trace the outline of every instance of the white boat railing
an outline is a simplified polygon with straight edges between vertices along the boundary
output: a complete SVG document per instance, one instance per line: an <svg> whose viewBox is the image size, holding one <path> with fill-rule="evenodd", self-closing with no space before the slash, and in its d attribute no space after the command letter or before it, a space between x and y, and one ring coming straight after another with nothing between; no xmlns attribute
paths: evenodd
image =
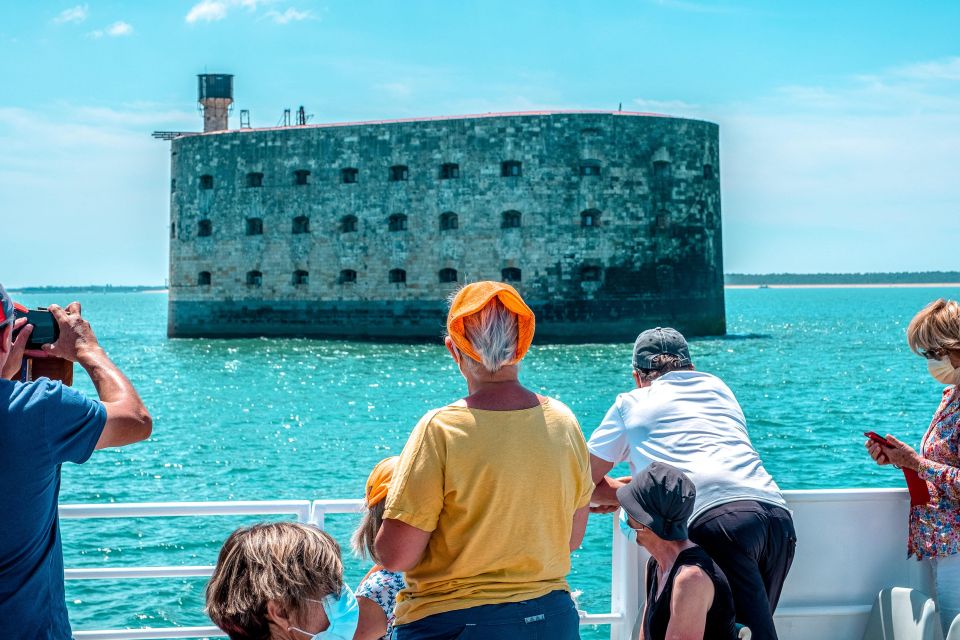
<svg viewBox="0 0 960 640"><path fill-rule="evenodd" d="M357 499L335 500L298 500L140 503L86 504L63 504L58 508L61 519L227 516L258 515L290 515L300 522L312 524L324 528L326 514L361 512L364 501ZM629 632L623 611L627 611L631 597L636 599L636 579L620 568L628 567L630 554L636 554L635 550L628 549L624 537L613 532L613 558L621 557L622 562L613 562L613 590L611 602L620 604L607 613L581 613L581 625L611 625L611 639L618 640ZM209 577L215 567L204 565L178 565L174 566L143 566L112 568L68 568L64 571L66 580L164 578ZM159 640L171 638L215 638L226 637L216 626L170 627L132 629L74 630L74 637L80 640ZM633 592L625 593L624 587L616 588L625 580L633 580Z"/></svg>
<svg viewBox="0 0 960 640"><path fill-rule="evenodd" d="M881 589L894 586L912 587L931 594L929 565L905 558L909 497L904 489L852 489L789 491L784 494L793 513L798 537L797 553L775 616L780 640L847 640L861 637L874 600ZM143 503L60 506L61 518L113 518L173 516L289 515L299 521L323 527L327 513L357 513L363 508L360 500L283 500L279 501ZM635 618L642 604L641 579L646 557L642 549L627 542L614 521L611 550L611 604L609 613L581 613L582 625L610 625L610 640L629 640ZM212 566L141 567L65 569L67 580L205 577L211 575ZM178 638L224 637L215 626L141 629L83 630L73 632L76 638L85 640L136 640Z"/></svg>

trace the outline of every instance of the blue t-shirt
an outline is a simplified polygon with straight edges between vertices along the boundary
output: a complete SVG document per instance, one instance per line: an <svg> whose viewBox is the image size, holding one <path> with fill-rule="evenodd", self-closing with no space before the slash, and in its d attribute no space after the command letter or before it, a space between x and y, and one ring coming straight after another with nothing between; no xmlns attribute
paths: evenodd
<svg viewBox="0 0 960 640"><path fill-rule="evenodd" d="M0 516L4 520L0 538L0 639L70 639L71 633L65 602L62 552L58 518L58 496L60 485L60 465L65 462L84 463L93 452L106 421L106 410L103 404L57 382L42 378L28 384L0 379Z"/></svg>

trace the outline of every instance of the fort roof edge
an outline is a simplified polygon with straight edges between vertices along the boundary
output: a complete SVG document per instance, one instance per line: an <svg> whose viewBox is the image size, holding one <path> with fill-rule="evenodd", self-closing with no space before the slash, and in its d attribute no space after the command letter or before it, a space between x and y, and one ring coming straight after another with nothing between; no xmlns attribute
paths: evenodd
<svg viewBox="0 0 960 640"><path fill-rule="evenodd" d="M227 129L207 132L195 132L183 133L180 137L206 136L247 132L255 132L298 129L316 129L358 126L428 122L451 121L505 117L523 117L565 115L601 115L635 117L645 117L695 121L710 124L715 124L708 121L694 118L687 118L651 112L614 111L602 110L538 110L533 111L491 112L476 114L449 115L373 120L324 123L311 124Z"/></svg>

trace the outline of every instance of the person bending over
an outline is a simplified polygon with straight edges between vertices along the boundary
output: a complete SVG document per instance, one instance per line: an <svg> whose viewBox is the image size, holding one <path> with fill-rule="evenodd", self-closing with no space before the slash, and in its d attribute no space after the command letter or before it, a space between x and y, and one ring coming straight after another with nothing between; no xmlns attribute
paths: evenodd
<svg viewBox="0 0 960 640"><path fill-rule="evenodd" d="M90 376L100 400L92 399L59 382L44 378L25 383L17 381L28 338L33 330L24 317L15 320L14 305L6 291L0 286L0 477L0 510L5 520L0 542L0 639L66 640L72 637L65 601L63 558L58 516L58 499L63 462L85 463L95 449L123 446L146 439L152 431L152 419L133 386L102 349L76 301L63 309L53 304L49 308L59 327L59 339L32 357L48 355L79 363ZM14 329L21 330L15 342L11 339Z"/></svg>
<svg viewBox="0 0 960 640"><path fill-rule="evenodd" d="M518 366L532 342L535 316L512 286L495 282L477 282L464 287L454 296L448 316L446 345L469 390L466 398L424 414L405 445L387 499L383 524L375 543L376 556L387 570L404 571L408 587L397 596L395 640L444 640L470 636L486 640L579 639L579 618L565 578L570 569L570 551L578 547L583 537L592 487L588 454L580 428L572 412L561 403L528 390L518 381Z"/></svg>
<svg viewBox="0 0 960 640"><path fill-rule="evenodd" d="M213 574L206 588L206 611L211 620L233 640L354 640L358 624L359 609L353 593L343 582L343 569L339 545L332 537L314 526L291 522L257 524L235 530L221 548Z"/></svg>
<svg viewBox="0 0 960 640"><path fill-rule="evenodd" d="M674 465L693 481L698 492L689 525L690 539L704 549L725 573L733 591L738 621L751 628L754 640L776 640L773 615L794 556L796 537L792 518L777 484L765 469L750 440L742 410L730 389L716 376L694 370L685 338L673 328L654 328L639 334L633 352L633 378L636 388L619 396L589 440L597 510L612 510L619 504L615 491L624 481L605 476L616 463L629 459L632 474L656 461Z"/></svg>
<svg viewBox="0 0 960 640"><path fill-rule="evenodd" d="M646 601L641 617L639 637L644 640L735 640L739 637L735 622L733 596L726 577L705 551L688 539L687 521L694 508L696 491L691 480L677 469L657 461L641 471L626 485L619 488L617 494L621 505L620 526L627 537L647 550L651 555L646 568Z"/></svg>
<svg viewBox="0 0 960 640"><path fill-rule="evenodd" d="M394 455L379 462L368 477L365 493L365 511L362 521L353 535L352 544L355 553L361 557L369 557L376 563L361 582L356 592L360 610L360 620L356 640L389 640L393 629L397 593L405 587L403 574L384 569L377 558L374 543L382 524L386 497L399 457Z"/></svg>

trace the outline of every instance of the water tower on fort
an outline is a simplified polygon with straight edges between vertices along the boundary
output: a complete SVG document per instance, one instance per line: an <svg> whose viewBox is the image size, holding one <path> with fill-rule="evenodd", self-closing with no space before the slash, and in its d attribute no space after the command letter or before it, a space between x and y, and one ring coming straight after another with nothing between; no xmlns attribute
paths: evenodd
<svg viewBox="0 0 960 640"><path fill-rule="evenodd" d="M204 132L223 131L228 129L228 118L233 102L233 74L198 74L198 101L203 112Z"/></svg>

